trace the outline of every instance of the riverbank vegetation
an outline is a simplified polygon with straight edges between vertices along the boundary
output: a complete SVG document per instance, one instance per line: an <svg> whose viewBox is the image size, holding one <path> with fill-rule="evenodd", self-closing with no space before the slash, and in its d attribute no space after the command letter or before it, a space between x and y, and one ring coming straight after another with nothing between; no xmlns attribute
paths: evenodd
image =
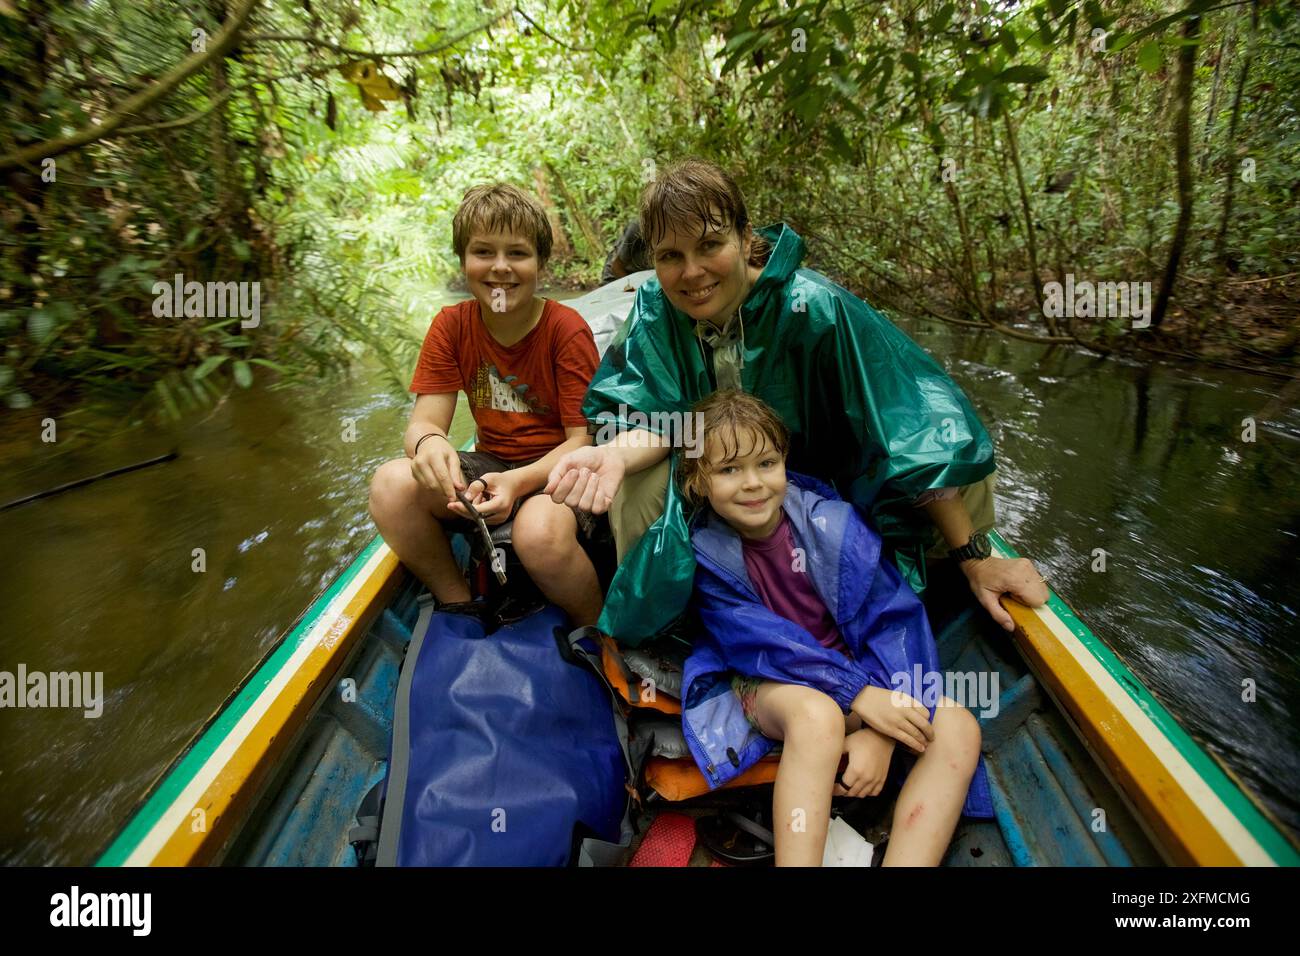
<svg viewBox="0 0 1300 956"><path fill-rule="evenodd" d="M395 388L403 386L434 295L455 273L449 217L467 185L500 177L541 194L557 229L551 282L572 287L595 284L607 248L635 212L638 191L661 164L688 153L715 159L737 173L759 223L785 219L809 241L808 261L882 307L1034 341L1295 373L1300 332L1293 300L1300 289L1300 123L1292 96L1300 78L1300 23L1294 0L961 0L860 2L541 0L513 3L343 0L0 0L0 393L9 409L45 412L82 401L132 402L138 413L178 417L264 375L284 384L342 372L361 354L383 363ZM158 314L159 285L183 281L258 284L260 314Z"/></svg>

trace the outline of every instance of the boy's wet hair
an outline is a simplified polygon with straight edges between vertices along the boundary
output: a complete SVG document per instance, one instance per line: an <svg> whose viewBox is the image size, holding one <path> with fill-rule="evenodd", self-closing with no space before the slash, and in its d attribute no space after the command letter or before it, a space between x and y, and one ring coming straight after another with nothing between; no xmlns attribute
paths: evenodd
<svg viewBox="0 0 1300 956"><path fill-rule="evenodd" d="M678 485L692 504L701 505L707 498L714 467L707 453L710 439L716 438L722 450L721 464L752 453L753 446L741 448L741 432L748 430L764 438L784 461L789 451L789 430L775 410L764 401L739 389L723 389L713 393L693 406L691 413L701 415L699 433L706 452L694 458L682 456L678 469Z"/></svg>
<svg viewBox="0 0 1300 956"><path fill-rule="evenodd" d="M723 231L734 229L738 237L742 237L750 220L744 198L734 179L718 165L698 159L690 158L676 162L658 173L643 191L640 207L640 224L642 235L652 254L655 245L669 231L685 234L699 228L701 236L713 229ZM770 242L754 233L748 263L761 269L766 263L771 251Z"/></svg>
<svg viewBox="0 0 1300 956"><path fill-rule="evenodd" d="M538 199L516 186L505 183L492 183L473 186L465 192L453 220L453 250L463 265L468 245L475 233L485 234L501 232L523 236L532 242L541 265L545 265L551 253L553 240L552 229L544 208Z"/></svg>

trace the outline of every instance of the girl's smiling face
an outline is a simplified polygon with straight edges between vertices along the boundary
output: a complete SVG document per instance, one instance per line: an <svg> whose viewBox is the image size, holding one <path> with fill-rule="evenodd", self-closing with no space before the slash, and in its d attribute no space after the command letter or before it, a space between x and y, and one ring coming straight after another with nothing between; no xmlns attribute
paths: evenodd
<svg viewBox="0 0 1300 956"><path fill-rule="evenodd" d="M784 457L775 450L766 436L751 428L741 428L727 441L722 441L716 434L708 436L706 447L709 464L709 489L707 497L713 510L743 537L757 539L767 538L774 532L780 521L787 483Z"/></svg>
<svg viewBox="0 0 1300 956"><path fill-rule="evenodd" d="M540 263L534 243L521 235L503 232L482 233L475 232L466 246L463 267L470 291L480 303L484 315L511 313L530 304L535 294L540 267Z"/></svg>
<svg viewBox="0 0 1300 956"><path fill-rule="evenodd" d="M720 226L717 222L706 224L696 222L669 227L654 243L652 253L655 271L664 292L673 306L697 321L710 321L721 328L743 302L752 284L747 263L753 231L747 226L743 237L731 226Z"/></svg>

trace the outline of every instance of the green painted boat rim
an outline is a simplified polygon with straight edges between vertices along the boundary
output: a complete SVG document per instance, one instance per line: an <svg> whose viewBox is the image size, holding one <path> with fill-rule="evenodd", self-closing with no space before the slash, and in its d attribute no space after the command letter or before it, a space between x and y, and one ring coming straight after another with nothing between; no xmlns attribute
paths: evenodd
<svg viewBox="0 0 1300 956"><path fill-rule="evenodd" d="M266 688L289 662L306 637L337 595L348 587L383 544L382 538L377 535L351 563L310 606L279 644L249 676L242 686L163 775L160 782L97 861L96 866L122 866L226 739Z"/></svg>

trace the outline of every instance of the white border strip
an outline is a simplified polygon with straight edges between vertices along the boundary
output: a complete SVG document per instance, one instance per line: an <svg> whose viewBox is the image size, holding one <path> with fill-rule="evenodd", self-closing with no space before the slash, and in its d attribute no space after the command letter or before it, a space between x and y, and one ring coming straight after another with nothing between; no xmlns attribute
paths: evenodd
<svg viewBox="0 0 1300 956"><path fill-rule="evenodd" d="M123 862L123 866L148 866L188 818L193 808L224 769L288 683L298 672L307 658L321 646L329 647L337 642L339 634L351 621L343 615L344 609L375 574L380 564L391 555L390 547L382 543L349 585L339 592L319 616L294 652L250 706L241 719L195 774L187 785Z"/></svg>
<svg viewBox="0 0 1300 956"><path fill-rule="evenodd" d="M1049 605L1031 608L1126 721L1153 752L1156 758L1246 866L1277 866L1276 862L1160 729L1080 640Z"/></svg>

